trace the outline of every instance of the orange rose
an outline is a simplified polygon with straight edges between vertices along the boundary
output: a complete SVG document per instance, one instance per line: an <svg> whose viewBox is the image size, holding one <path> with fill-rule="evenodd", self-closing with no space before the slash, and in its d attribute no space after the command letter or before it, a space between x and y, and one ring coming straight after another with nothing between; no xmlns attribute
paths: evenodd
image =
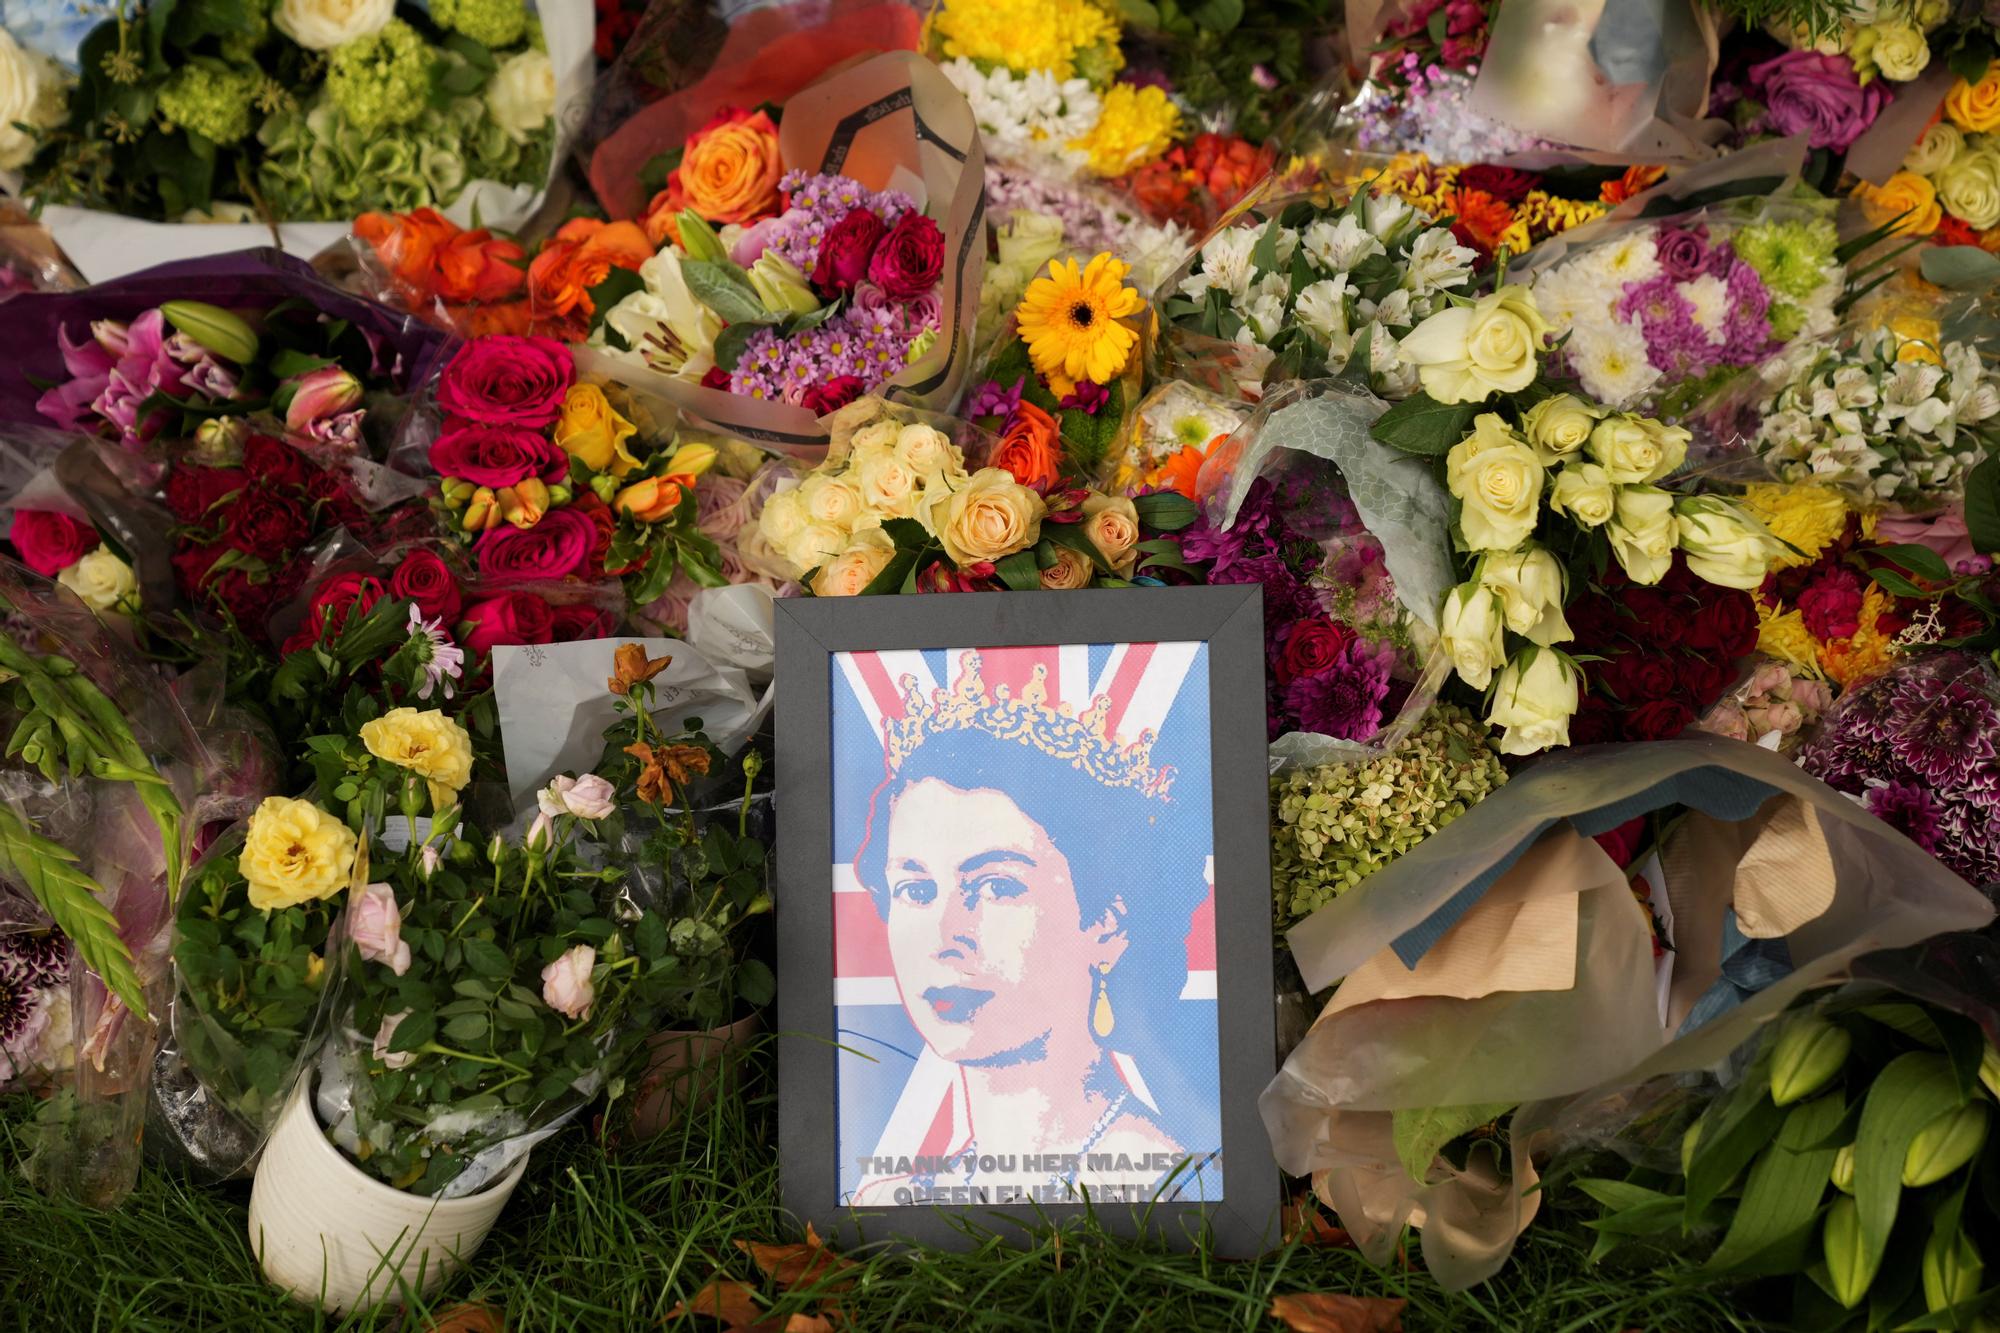
<svg viewBox="0 0 2000 1333"><path fill-rule="evenodd" d="M645 478L616 492L612 506L620 512L629 514L640 521L650 523L669 517L681 503L685 488L693 488L696 478L687 474L670 474L663 477Z"/></svg>
<svg viewBox="0 0 2000 1333"><path fill-rule="evenodd" d="M463 230L431 208L422 208L403 215L368 213L355 220L355 233L371 246L377 259L390 269L396 281L420 298L455 303L491 302L507 299L519 293L527 278L520 263L526 252L512 240L497 238L488 229Z"/></svg>
<svg viewBox="0 0 2000 1333"><path fill-rule="evenodd" d="M668 178L667 186L648 206L644 223L655 244L674 236L673 217L685 208L716 224L747 223L777 212L783 167L779 157L777 127L765 112L726 108L686 141L680 163Z"/></svg>
<svg viewBox="0 0 2000 1333"><path fill-rule="evenodd" d="M1051 415L1031 402L1022 400L1006 422L1000 444L991 461L991 465L1006 470L1020 484L1045 493L1058 482L1060 474L1061 448L1057 424Z"/></svg>
<svg viewBox="0 0 2000 1333"><path fill-rule="evenodd" d="M529 295L536 319L575 323L578 316L585 323L594 310L588 291L604 281L613 268L636 270L655 254L640 226L630 222L607 223L589 218L575 218L557 230L531 264L528 271Z"/></svg>

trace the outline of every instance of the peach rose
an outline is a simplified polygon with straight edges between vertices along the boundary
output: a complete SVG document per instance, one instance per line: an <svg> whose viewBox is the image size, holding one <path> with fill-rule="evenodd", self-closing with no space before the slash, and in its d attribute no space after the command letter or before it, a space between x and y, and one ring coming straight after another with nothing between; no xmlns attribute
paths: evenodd
<svg viewBox="0 0 2000 1333"><path fill-rule="evenodd" d="M1083 503L1083 532L1120 578L1129 578L1137 561L1136 545L1140 535L1136 507L1131 499L1092 494Z"/></svg>
<svg viewBox="0 0 2000 1333"><path fill-rule="evenodd" d="M960 566L997 560L1034 545L1039 538L1041 522L1048 509L1041 495L1018 484L1010 473L1001 468L984 468L972 474L960 489L935 495L921 508L919 516L927 530L940 541L948 558Z"/></svg>
<svg viewBox="0 0 2000 1333"><path fill-rule="evenodd" d="M642 522L657 522L672 515L682 501L684 487L692 487L697 479L687 474L671 474L664 477L645 478L618 491L614 497L613 508L620 512L627 513Z"/></svg>
<svg viewBox="0 0 2000 1333"><path fill-rule="evenodd" d="M1007 471L1021 484L1044 494L1059 481L1061 450L1057 424L1051 415L1033 403L1022 400L1008 419L999 446L992 459L992 465Z"/></svg>
<svg viewBox="0 0 2000 1333"><path fill-rule="evenodd" d="M688 139L679 165L668 178L667 188L648 205L645 228L656 244L678 234L673 219L684 208L715 224L747 223L777 212L780 194L778 184L784 170L779 156L777 128L765 112L726 108Z"/></svg>
<svg viewBox="0 0 2000 1333"><path fill-rule="evenodd" d="M811 586L814 594L823 598L860 595L891 561L896 553L894 543L882 529L868 529L856 534L843 551L825 564L813 578Z"/></svg>
<svg viewBox="0 0 2000 1333"><path fill-rule="evenodd" d="M1086 588L1091 580L1093 569L1091 560L1081 552L1066 546L1054 546L1056 563L1040 571L1041 586L1048 590L1072 590Z"/></svg>

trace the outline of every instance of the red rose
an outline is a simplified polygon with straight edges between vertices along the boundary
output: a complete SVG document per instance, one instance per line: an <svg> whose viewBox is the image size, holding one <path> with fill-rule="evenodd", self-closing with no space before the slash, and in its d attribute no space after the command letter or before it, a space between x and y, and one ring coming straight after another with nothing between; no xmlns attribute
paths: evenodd
<svg viewBox="0 0 2000 1333"><path fill-rule="evenodd" d="M165 497L168 508L178 522L185 524L201 523L209 516L210 511L244 489L250 479L243 468L215 468L183 463L175 465L166 480Z"/></svg>
<svg viewBox="0 0 2000 1333"><path fill-rule="evenodd" d="M224 541L228 547L268 562L275 561L289 554L304 543L310 532L307 516L299 505L283 495L267 491L257 491L244 496L227 508Z"/></svg>
<svg viewBox="0 0 2000 1333"><path fill-rule="evenodd" d="M719 365L711 365L701 378L700 383L701 387L714 389L729 390L731 382L730 372L723 370Z"/></svg>
<svg viewBox="0 0 2000 1333"><path fill-rule="evenodd" d="M935 221L912 211L904 215L888 232L870 258L867 275L885 294L899 301L913 300L930 292L941 277L945 249L943 233Z"/></svg>
<svg viewBox="0 0 2000 1333"><path fill-rule="evenodd" d="M880 217L867 208L855 208L847 213L823 238L810 281L824 300L851 291L867 274L871 258L886 229Z"/></svg>
<svg viewBox="0 0 2000 1333"><path fill-rule="evenodd" d="M320 585L309 602L305 622L302 628L313 632L315 642L337 632L351 616L364 615L382 599L387 591L381 581L371 575L349 572L333 576Z"/></svg>
<svg viewBox="0 0 2000 1333"><path fill-rule="evenodd" d="M1621 869L1630 866L1635 859L1647 833L1648 821L1643 817L1637 817L1592 838Z"/></svg>
<svg viewBox="0 0 2000 1333"><path fill-rule="evenodd" d="M178 547L170 561L174 571L177 584L184 593L192 598L201 593L215 564L228 549L220 544L199 544L185 543Z"/></svg>
<svg viewBox="0 0 2000 1333"><path fill-rule="evenodd" d="M821 383L814 384L804 392L800 405L816 415L824 415L845 406L860 396L865 386L861 379L854 375L840 375Z"/></svg>
<svg viewBox="0 0 2000 1333"><path fill-rule="evenodd" d="M481 573L492 580L513 581L556 579L588 572L588 561L596 540L596 525L571 505L547 511L534 526L524 529L505 524L484 533L474 550Z"/></svg>
<svg viewBox="0 0 2000 1333"><path fill-rule="evenodd" d="M207 587L206 594L213 602L226 609L239 628L252 637L262 639L266 633L268 620L272 609L279 599L279 588L272 579L255 580L239 567L226 570Z"/></svg>
<svg viewBox="0 0 2000 1333"><path fill-rule="evenodd" d="M442 430L428 452L430 465L439 476L457 478L494 489L513 486L533 476L550 485L560 484L568 473L568 455L538 430L455 421Z"/></svg>
<svg viewBox="0 0 2000 1333"><path fill-rule="evenodd" d="M1681 659L1682 697L1692 701L1696 707L1704 709L1715 702L1738 679L1739 673L1734 657L1690 655Z"/></svg>
<svg viewBox="0 0 2000 1333"><path fill-rule="evenodd" d="M496 335L471 339L457 353L441 375L437 392L438 405L450 416L481 423L533 428L551 425L557 418L574 377L574 363L569 349L559 340L530 336Z"/></svg>
<svg viewBox="0 0 2000 1333"><path fill-rule="evenodd" d="M484 600L466 608L463 620L457 628L457 639L473 659L484 659L495 646L548 643L553 641L554 616L546 601L527 593L511 592Z"/></svg>
<svg viewBox="0 0 2000 1333"><path fill-rule="evenodd" d="M1669 739L1678 735L1694 722L1695 712L1685 703L1675 699L1654 699L1625 714L1625 731L1631 739L1645 741Z"/></svg>
<svg viewBox="0 0 2000 1333"><path fill-rule="evenodd" d="M321 521L318 526L322 530L338 526L358 530L366 524L367 512L342 474L331 469L314 471L306 486L307 495L318 504Z"/></svg>
<svg viewBox="0 0 2000 1333"><path fill-rule="evenodd" d="M297 449L279 440L260 436L249 439L244 448L244 471L263 487L305 486L317 470Z"/></svg>
<svg viewBox="0 0 2000 1333"><path fill-rule="evenodd" d="M615 569L609 566L607 560L609 549L617 530L617 517L613 510L593 493L583 490L569 505L589 518L596 529L596 534L587 563L589 571L617 577L643 569L650 558L651 551L643 552L637 560Z"/></svg>
<svg viewBox="0 0 2000 1333"><path fill-rule="evenodd" d="M1580 701L1578 711L1571 717L1569 729L1571 746L1578 746L1610 742L1619 738L1618 724L1619 714L1616 708L1601 696L1587 693Z"/></svg>
<svg viewBox="0 0 2000 1333"><path fill-rule="evenodd" d="M1680 683L1680 674L1673 659L1661 653L1628 652L1611 657L1608 661L1590 664L1603 688L1629 709L1646 702L1671 696Z"/></svg>
<svg viewBox="0 0 2000 1333"><path fill-rule="evenodd" d="M1625 609L1633 614L1624 623L1622 631L1636 640L1649 645L1664 646L1678 642L1684 628L1686 611L1679 598L1659 588L1633 586L1623 591L1620 600Z"/></svg>
<svg viewBox="0 0 2000 1333"><path fill-rule="evenodd" d="M51 510L23 509L15 512L8 535L25 565L44 577L52 577L73 565L98 544L99 538L91 527L63 513Z"/></svg>
<svg viewBox="0 0 2000 1333"><path fill-rule="evenodd" d="M1759 625L1752 597L1744 592L1716 587L1709 590L1709 595L1688 624L1684 642L1691 648L1731 658L1742 657L1754 649L1759 635Z"/></svg>
<svg viewBox="0 0 2000 1333"><path fill-rule="evenodd" d="M462 606L462 596L457 581L444 561L432 551L419 549L406 554L392 576L388 586L389 597L413 602L425 619L440 620L448 626L456 621Z"/></svg>
<svg viewBox="0 0 2000 1333"><path fill-rule="evenodd" d="M614 613L586 603L575 603L552 608L552 641L565 642L610 636L616 629L617 619Z"/></svg>
<svg viewBox="0 0 2000 1333"><path fill-rule="evenodd" d="M1355 637L1352 630L1327 618L1300 620L1291 627L1274 664L1274 673L1279 684L1287 684L1299 677L1317 674L1335 665L1347 644Z"/></svg>

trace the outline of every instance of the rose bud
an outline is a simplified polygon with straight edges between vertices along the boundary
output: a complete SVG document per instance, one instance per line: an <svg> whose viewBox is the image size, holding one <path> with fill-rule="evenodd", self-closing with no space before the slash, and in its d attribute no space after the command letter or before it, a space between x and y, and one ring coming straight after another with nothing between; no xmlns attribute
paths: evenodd
<svg viewBox="0 0 2000 1333"><path fill-rule="evenodd" d="M512 486L500 489L496 494L504 519L518 528L527 529L539 522L550 506L549 488L537 478L530 477Z"/></svg>
<svg viewBox="0 0 2000 1333"><path fill-rule="evenodd" d="M473 493L467 503L461 522L462 530L469 532L480 532L497 526L504 520L497 499L491 488L479 487Z"/></svg>
<svg viewBox="0 0 2000 1333"><path fill-rule="evenodd" d="M249 422L241 417L211 417L203 420L195 430L196 447L192 455L194 461L213 466L233 466L241 461L244 445L250 434Z"/></svg>
<svg viewBox="0 0 2000 1333"><path fill-rule="evenodd" d="M286 427L291 432L300 433L316 422L348 412L359 405L363 396L363 385L350 373L337 365L314 370L286 382L279 390L278 399L284 405Z"/></svg>
<svg viewBox="0 0 2000 1333"><path fill-rule="evenodd" d="M691 479L701 476L714 464L718 456L717 451L711 444L692 443L679 447L669 459L665 472L672 476L685 476Z"/></svg>
<svg viewBox="0 0 2000 1333"><path fill-rule="evenodd" d="M618 492L613 502L614 508L643 522L656 522L671 515L681 502L684 484L691 485L694 478L683 475L642 479Z"/></svg>

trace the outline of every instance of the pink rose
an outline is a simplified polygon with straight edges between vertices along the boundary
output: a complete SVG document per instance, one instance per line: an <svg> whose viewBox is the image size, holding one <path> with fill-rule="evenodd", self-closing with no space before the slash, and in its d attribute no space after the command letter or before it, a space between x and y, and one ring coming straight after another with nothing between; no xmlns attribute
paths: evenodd
<svg viewBox="0 0 2000 1333"><path fill-rule="evenodd" d="M534 525L524 529L504 524L485 533L474 548L479 567L484 576L501 581L552 580L583 572L596 539L597 527L586 515L573 508L565 507L550 510Z"/></svg>
<svg viewBox="0 0 2000 1333"><path fill-rule="evenodd" d="M1732 701L1725 701L1715 706L1697 725L1698 730L1743 741L1749 740L1749 720L1742 708Z"/></svg>
<svg viewBox="0 0 2000 1333"><path fill-rule="evenodd" d="M944 236L936 221L912 211L904 215L882 240L869 261L868 277L890 297L907 301L929 293L939 280L944 260Z"/></svg>
<svg viewBox="0 0 2000 1333"><path fill-rule="evenodd" d="M543 999L551 1008L573 1020L587 1019L595 997L591 978L596 954L590 945L576 945L541 970Z"/></svg>
<svg viewBox="0 0 2000 1333"><path fill-rule="evenodd" d="M373 1039L372 1054L386 1069L395 1070L403 1068L415 1062L416 1052L391 1053L388 1048L398 1027L410 1015L408 1010L385 1016Z"/></svg>
<svg viewBox="0 0 2000 1333"><path fill-rule="evenodd" d="M1915 544L1926 546L1940 556L1947 566L1957 571L1962 563L1974 560L1978 555L1969 537L1962 506L1956 504L1942 513L1924 518L1885 513L1877 519L1876 540L1886 545Z"/></svg>
<svg viewBox="0 0 2000 1333"><path fill-rule="evenodd" d="M73 565L98 544L98 536L92 528L65 514L50 510L24 509L16 511L8 535L24 563L40 575L52 577Z"/></svg>
<svg viewBox="0 0 2000 1333"><path fill-rule="evenodd" d="M552 818L566 814L592 821L608 817L616 808L614 786L605 779L595 774L586 774L579 778L559 775L537 795L538 805L543 814Z"/></svg>
<svg viewBox="0 0 2000 1333"><path fill-rule="evenodd" d="M1765 127L1780 135L1806 134L1811 148L1845 150L1872 124L1888 100L1881 78L1864 88L1859 83L1852 60L1843 55L1823 55L1807 50L1794 50L1749 68L1751 86L1766 105Z"/></svg>
<svg viewBox="0 0 2000 1333"><path fill-rule="evenodd" d="M498 335L469 340L443 371L437 392L438 404L448 415L488 424L533 427L549 426L557 419L574 377L574 363L568 348L560 341L542 337Z"/></svg>
<svg viewBox="0 0 2000 1333"><path fill-rule="evenodd" d="M510 592L477 603L467 608L456 636L471 658L484 659L495 646L549 643L554 640L555 618L546 601L527 593Z"/></svg>
<svg viewBox="0 0 2000 1333"><path fill-rule="evenodd" d="M441 431L429 450L429 463L439 476L456 478L495 489L510 487L533 476L548 485L561 484L568 471L568 454L538 430L457 421Z"/></svg>
<svg viewBox="0 0 2000 1333"><path fill-rule="evenodd" d="M400 939L402 917L391 886L385 883L372 883L350 902L348 932L363 960L385 963L399 978L407 971L412 961L410 946Z"/></svg>

